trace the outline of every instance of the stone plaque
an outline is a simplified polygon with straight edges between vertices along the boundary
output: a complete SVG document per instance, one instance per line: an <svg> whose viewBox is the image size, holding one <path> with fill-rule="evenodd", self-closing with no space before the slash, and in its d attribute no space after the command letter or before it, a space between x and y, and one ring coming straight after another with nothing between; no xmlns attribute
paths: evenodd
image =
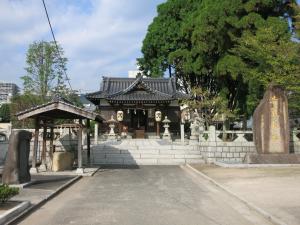
<svg viewBox="0 0 300 225"><path fill-rule="evenodd" d="M262 154L275 153L289 153L289 142L290 132L289 128L288 107L288 102L287 97L285 91L282 87L278 86L270 86L267 90L263 98L254 113L253 122L254 141L256 146L257 152Z"/></svg>

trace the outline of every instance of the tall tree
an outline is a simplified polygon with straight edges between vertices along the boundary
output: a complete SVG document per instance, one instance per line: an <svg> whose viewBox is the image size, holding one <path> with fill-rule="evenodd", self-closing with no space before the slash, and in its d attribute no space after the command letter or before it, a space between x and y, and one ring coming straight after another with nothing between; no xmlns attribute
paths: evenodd
<svg viewBox="0 0 300 225"><path fill-rule="evenodd" d="M286 17L294 18L297 13L294 6L295 0L286 1L278 0L226 0L222 1L216 0L201 0L195 1L191 0L187 1L181 0L169 0L158 7L158 15L148 29L148 32L144 40L142 50L143 58L138 59L140 67L146 75L153 76L162 76L171 64L173 74L178 79L178 85L183 87L184 90L189 91L194 88L201 87L203 91L208 91L210 95L223 99L223 103L227 104L227 108L232 112L238 112L238 114L247 116L252 113L253 107L248 107L248 103L255 107L257 100L263 92L264 86L258 85L257 81L249 78L246 71L247 67L240 67L240 63L242 56L233 51L247 32L255 36L258 29L263 26L275 26L279 24L278 33L289 33L289 26ZM257 96L251 95L254 91L259 94ZM292 42L287 37L286 42ZM277 45L281 40L276 40Z"/></svg>
<svg viewBox="0 0 300 225"><path fill-rule="evenodd" d="M62 48L58 45L59 55L54 42L39 41L34 43L30 45L27 54L27 58L26 60L27 66L25 69L27 73L26 75L22 77L25 92L35 94L41 96L42 99L45 100L51 95L51 91L56 87L62 85L64 81L63 76L64 71L66 71L66 65L67 59L63 56L63 52Z"/></svg>
<svg viewBox="0 0 300 225"><path fill-rule="evenodd" d="M291 34L286 28L286 21L280 20L270 16L263 25L259 27L255 33L245 32L239 40L237 45L230 51L233 54L227 56L230 60L235 62L237 67L243 71L245 81L255 81L255 86L264 89L272 83L273 84L284 86L287 90L289 94L290 106L291 109L300 111L300 105L298 101L300 96L300 44L291 41ZM253 96L259 97L257 91L253 92L250 89L248 97ZM251 100L254 99L248 99L249 110L253 111Z"/></svg>

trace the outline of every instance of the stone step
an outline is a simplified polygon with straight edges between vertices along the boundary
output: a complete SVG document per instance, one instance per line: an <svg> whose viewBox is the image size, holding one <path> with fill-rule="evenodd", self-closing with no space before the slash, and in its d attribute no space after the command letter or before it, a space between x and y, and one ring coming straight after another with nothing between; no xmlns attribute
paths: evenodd
<svg viewBox="0 0 300 225"><path fill-rule="evenodd" d="M92 157L96 159L107 158L155 158L159 159L157 158L180 159L201 159L203 158L202 155L183 155L165 154L126 154L112 154L102 153L100 154L91 154L91 158Z"/></svg>
<svg viewBox="0 0 300 225"><path fill-rule="evenodd" d="M206 162L202 159L154 159L141 159L123 158L103 158L105 159L91 160L91 164L98 165L108 165L112 164L125 165L182 165L190 163L204 164Z"/></svg>

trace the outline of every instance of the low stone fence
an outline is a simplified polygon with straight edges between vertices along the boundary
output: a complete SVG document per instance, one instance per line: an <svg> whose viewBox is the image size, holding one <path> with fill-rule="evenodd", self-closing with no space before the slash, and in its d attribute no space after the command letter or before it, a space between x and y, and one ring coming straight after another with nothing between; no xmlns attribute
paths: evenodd
<svg viewBox="0 0 300 225"><path fill-rule="evenodd" d="M204 132L199 139L199 150L207 163L211 163L217 161L230 162L235 163L239 163L243 161L247 153L255 153L256 149L253 140L253 135L252 131L217 131L214 126L210 126L209 131ZM226 140L221 139L223 134L227 136Z"/></svg>

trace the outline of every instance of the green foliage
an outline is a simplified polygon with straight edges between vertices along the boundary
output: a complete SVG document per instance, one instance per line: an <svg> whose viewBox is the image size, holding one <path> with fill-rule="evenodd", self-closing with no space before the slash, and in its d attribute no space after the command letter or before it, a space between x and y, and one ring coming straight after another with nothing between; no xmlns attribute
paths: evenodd
<svg viewBox="0 0 300 225"><path fill-rule="evenodd" d="M30 129L34 128L34 121L31 119L27 119L20 121L17 119L16 115L17 113L42 104L46 103L48 99L44 99L40 96L31 94L30 93L26 93L22 95L18 95L12 98L11 105L11 117L12 127L15 128L26 128Z"/></svg>
<svg viewBox="0 0 300 225"><path fill-rule="evenodd" d="M290 89L285 81L290 79L294 81L297 75L297 62L292 62L295 58L299 44L292 42L287 17L293 18L293 24L296 25L296 19L299 14L295 7L296 1L268 0L226 0L222 1L216 0L169 0L158 7L158 15L148 29L142 48L143 58L137 60L141 68L147 76L162 76L170 67L172 75L176 77L178 86L187 92L199 87L213 98L222 97L222 101L228 110L242 116L250 116L263 94L266 86L272 82L279 83ZM249 45L253 45L251 53Z"/></svg>
<svg viewBox="0 0 300 225"><path fill-rule="evenodd" d="M19 189L15 187L10 187L6 184L2 184L1 186L0 184L0 202L3 203L7 202L10 198L19 193Z"/></svg>
<svg viewBox="0 0 300 225"><path fill-rule="evenodd" d="M200 111L201 113L201 117L205 119L206 123L207 124L211 124L215 121L222 121L230 119L235 117L236 112L234 111L229 110L227 106L227 102L226 97L225 99L221 92L219 95L215 95L206 90L204 90L201 88L193 88L192 91L194 97L191 99L183 101L183 103L188 105L191 110L194 111L195 109Z"/></svg>
<svg viewBox="0 0 300 225"><path fill-rule="evenodd" d="M0 108L0 122L10 122L10 104L2 104Z"/></svg>
<svg viewBox="0 0 300 225"><path fill-rule="evenodd" d="M295 3L291 3L291 7L292 13L291 12L292 18L294 31L296 35L297 38L300 38L300 7L299 5Z"/></svg>
<svg viewBox="0 0 300 225"><path fill-rule="evenodd" d="M41 41L39 42L35 42L29 46L26 62L27 66L25 69L27 73L26 75L22 77L25 93L29 93L41 96L42 99L45 100L52 94L53 89L55 86L60 89L64 89L64 83L63 74L66 69L66 65L67 59L63 57L61 59L58 53L54 42L49 42ZM59 51L61 56L63 56L63 50L59 45Z"/></svg>

